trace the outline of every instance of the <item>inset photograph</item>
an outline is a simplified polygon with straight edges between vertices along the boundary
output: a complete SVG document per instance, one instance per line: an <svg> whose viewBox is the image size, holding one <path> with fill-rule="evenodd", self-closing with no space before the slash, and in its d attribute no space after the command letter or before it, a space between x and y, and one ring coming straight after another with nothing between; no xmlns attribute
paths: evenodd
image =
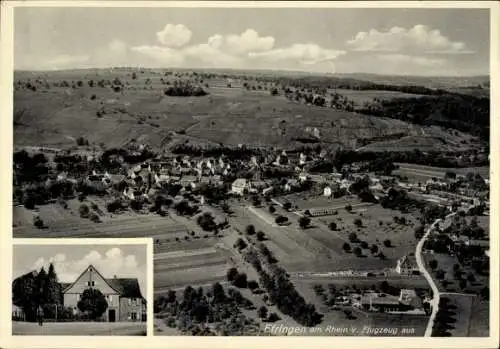
<svg viewBox="0 0 500 349"><path fill-rule="evenodd" d="M79 245L57 244L32 244L17 244L13 246L12 315L12 335L56 335L143 336L147 335L147 244L83 244Z"/></svg>

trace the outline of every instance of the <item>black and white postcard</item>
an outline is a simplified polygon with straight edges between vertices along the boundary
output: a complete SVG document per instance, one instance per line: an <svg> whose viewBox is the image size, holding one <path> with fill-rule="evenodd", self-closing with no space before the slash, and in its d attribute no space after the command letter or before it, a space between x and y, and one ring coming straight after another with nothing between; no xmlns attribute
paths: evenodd
<svg viewBox="0 0 500 349"><path fill-rule="evenodd" d="M85 1L17 2L2 3L2 101L5 136L5 220L13 242L11 335L148 336L119 342L125 346L214 346L251 347L254 338L265 346L313 345L317 347L336 345L436 347L449 342L478 348L498 345L498 164L498 82L499 5L495 2L253 2ZM121 244L100 246L99 239L147 239L153 254ZM46 239L92 241L94 245L15 245L16 239L39 241ZM151 264L150 285L144 273ZM147 284L153 298L147 303Z"/></svg>

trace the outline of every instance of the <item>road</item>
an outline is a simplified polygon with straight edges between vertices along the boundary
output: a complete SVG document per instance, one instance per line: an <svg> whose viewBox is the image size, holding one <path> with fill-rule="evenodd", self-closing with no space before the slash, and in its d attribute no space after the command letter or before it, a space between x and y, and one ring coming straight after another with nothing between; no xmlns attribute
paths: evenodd
<svg viewBox="0 0 500 349"><path fill-rule="evenodd" d="M417 263L420 273L424 276L431 287L433 293L433 297L431 301L431 307L432 311L429 320L424 336L429 337L431 336L435 318L438 312L440 295L439 291L432 277L425 267L425 264L422 258L422 249L425 242L429 236L435 228L443 219L436 219L431 225L426 232L417 245L415 254ZM446 220L450 218L456 214L456 212L447 215L444 220Z"/></svg>
<svg viewBox="0 0 500 349"><path fill-rule="evenodd" d="M139 322L135 323L131 322L116 322L114 323L104 322L45 322L41 327L37 323L12 321L12 335L84 335L88 336L95 335L108 335L115 336L120 335L137 336L146 335L147 329L146 322Z"/></svg>

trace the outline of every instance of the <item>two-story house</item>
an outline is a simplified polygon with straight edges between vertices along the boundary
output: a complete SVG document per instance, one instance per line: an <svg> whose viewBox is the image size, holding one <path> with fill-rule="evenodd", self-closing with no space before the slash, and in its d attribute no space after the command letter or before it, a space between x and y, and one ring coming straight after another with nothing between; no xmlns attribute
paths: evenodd
<svg viewBox="0 0 500 349"><path fill-rule="evenodd" d="M105 278L94 266L90 265L82 273L73 283L61 284L63 295L63 305L67 308L72 308L75 314L79 312L77 304L81 298L84 291L89 288L98 289L105 297L109 307L103 315L104 319L109 322L126 321L145 321L145 313L146 303L144 298L141 293L139 284L137 278L118 278L115 276L112 278Z"/></svg>

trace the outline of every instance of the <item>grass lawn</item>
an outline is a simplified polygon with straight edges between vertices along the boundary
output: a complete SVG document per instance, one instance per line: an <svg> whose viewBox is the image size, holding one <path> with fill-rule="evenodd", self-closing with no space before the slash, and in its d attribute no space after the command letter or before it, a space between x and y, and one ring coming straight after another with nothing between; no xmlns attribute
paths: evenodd
<svg viewBox="0 0 500 349"><path fill-rule="evenodd" d="M470 323L469 334L470 337L488 337L490 333L489 328L490 323L489 319L490 311L490 302L486 301L483 301L478 298L476 298L473 303L472 308L472 315L470 319Z"/></svg>

